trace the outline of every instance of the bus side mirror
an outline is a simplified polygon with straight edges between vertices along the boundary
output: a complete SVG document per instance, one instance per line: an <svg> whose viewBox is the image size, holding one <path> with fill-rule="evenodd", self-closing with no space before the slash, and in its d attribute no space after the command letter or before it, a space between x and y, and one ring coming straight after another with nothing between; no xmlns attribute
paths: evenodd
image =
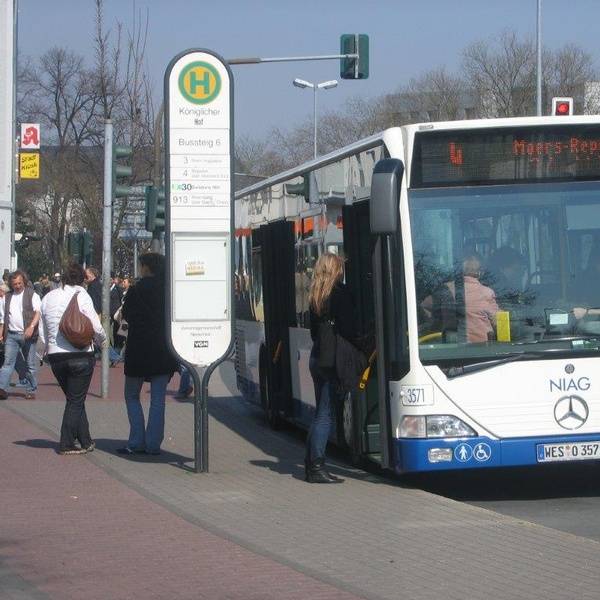
<svg viewBox="0 0 600 600"><path fill-rule="evenodd" d="M372 234L393 234L397 232L399 227L399 203L401 184L404 171L404 164L398 159L382 159L375 166L372 179L370 205L370 228Z"/></svg>

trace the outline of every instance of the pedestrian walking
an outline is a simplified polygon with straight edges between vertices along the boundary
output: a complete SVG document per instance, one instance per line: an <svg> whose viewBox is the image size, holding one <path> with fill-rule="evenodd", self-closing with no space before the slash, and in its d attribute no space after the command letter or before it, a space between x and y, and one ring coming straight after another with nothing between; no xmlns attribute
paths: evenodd
<svg viewBox="0 0 600 600"><path fill-rule="evenodd" d="M90 319L94 330L94 340L99 344L106 343L106 336L94 307L92 299L83 287L85 272L80 265L73 263L67 267L62 275L62 286L46 294L42 302L42 335L51 369L65 395L66 403L62 422L59 447L59 455L83 454L92 451L95 445L91 438L85 406L85 401L95 364L94 352L92 343L86 348L82 349L74 347L65 337L59 329L61 320L74 295L77 294L77 304L80 312Z"/></svg>
<svg viewBox="0 0 600 600"><path fill-rule="evenodd" d="M344 272L343 259L332 253L325 253L316 262L309 293L310 319L310 328L313 345L309 361L309 369L314 382L316 402L316 412L306 440L306 456L305 460L306 480L311 483L336 483L342 481L325 470L325 453L328 440L334 420L334 412L340 399L339 388L335 368L335 341L331 344L331 335L339 334L352 343L356 338L356 318L353 299L349 291L342 282Z"/></svg>
<svg viewBox="0 0 600 600"><path fill-rule="evenodd" d="M128 334L125 349L125 382L124 393L130 428L130 433L127 445L117 451L123 454L132 454L142 452L150 454L159 454L164 435L165 396L168 382L179 365L168 349L166 337L164 265L164 256L154 253L146 253L139 258L141 279L128 290L122 310L123 318L128 322ZM150 381L151 397L147 426L145 424L144 415L140 400L140 393L144 381Z"/></svg>
<svg viewBox="0 0 600 600"><path fill-rule="evenodd" d="M102 312L102 286L99 277L100 275L98 269L94 267L88 267L85 271L85 279L87 286L87 292L92 299L95 311L100 316Z"/></svg>
<svg viewBox="0 0 600 600"><path fill-rule="evenodd" d="M38 326L40 318L41 300L39 296L28 283L27 275L22 270L15 270L8 278L10 291L6 293L0 302L0 341L4 342L5 353L3 366L0 370L0 400L8 397L7 390L19 352L23 352L27 365L25 377L28 383L26 394L26 399L34 399L37 386L37 361L36 348L38 337Z"/></svg>
<svg viewBox="0 0 600 600"><path fill-rule="evenodd" d="M123 339L118 335L119 323L115 320L115 315L121 306L122 302L123 291L121 287L121 278L113 272L111 275L111 284L109 292L109 310L112 333L112 341L113 348L117 351L119 351L122 345Z"/></svg>

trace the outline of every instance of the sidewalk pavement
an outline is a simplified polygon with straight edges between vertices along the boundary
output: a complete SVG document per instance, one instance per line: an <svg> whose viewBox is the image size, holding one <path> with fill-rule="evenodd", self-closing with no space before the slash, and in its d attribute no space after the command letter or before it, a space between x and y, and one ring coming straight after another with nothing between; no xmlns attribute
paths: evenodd
<svg viewBox="0 0 600 600"><path fill-rule="evenodd" d="M600 593L600 543L525 522L443 498L336 463L331 470L347 480L341 485L317 486L302 482L303 445L300 435L272 431L265 427L259 410L237 398L231 364L226 364L212 378L210 407L210 474L191 474L193 406L170 399L167 406L166 436L162 456L121 457L113 452L127 437L128 426L122 401L122 368L111 369L111 400L98 399L99 380L93 382L88 403L89 419L98 450L90 455L63 457L54 452L64 401L47 368L43 369L37 401L12 396L0 404L0 476L5 484L0 491L0 598L147 598L268 599L305 598L434 599L597 599Z"/></svg>

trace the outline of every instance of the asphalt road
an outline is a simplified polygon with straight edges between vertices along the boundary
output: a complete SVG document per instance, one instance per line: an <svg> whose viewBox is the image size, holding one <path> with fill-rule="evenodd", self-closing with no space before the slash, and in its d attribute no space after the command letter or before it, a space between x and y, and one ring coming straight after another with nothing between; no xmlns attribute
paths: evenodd
<svg viewBox="0 0 600 600"><path fill-rule="evenodd" d="M450 472L435 476L415 476L411 483L430 492L491 510L520 519L595 540L600 542L600 463L546 465L535 468L502 469Z"/></svg>

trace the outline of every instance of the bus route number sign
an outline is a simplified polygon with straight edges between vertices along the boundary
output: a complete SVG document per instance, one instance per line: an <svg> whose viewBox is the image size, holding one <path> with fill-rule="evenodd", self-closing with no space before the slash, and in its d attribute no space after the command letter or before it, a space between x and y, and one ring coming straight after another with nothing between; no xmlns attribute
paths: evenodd
<svg viewBox="0 0 600 600"><path fill-rule="evenodd" d="M166 158L165 181L166 208L165 213L165 250L167 261L167 308L170 340L174 352L185 362L202 367L212 364L228 353L232 340L232 248L233 200L232 184L233 162L233 81L229 67L222 58L208 50L189 50L175 57L170 63L165 74L165 136Z"/></svg>

